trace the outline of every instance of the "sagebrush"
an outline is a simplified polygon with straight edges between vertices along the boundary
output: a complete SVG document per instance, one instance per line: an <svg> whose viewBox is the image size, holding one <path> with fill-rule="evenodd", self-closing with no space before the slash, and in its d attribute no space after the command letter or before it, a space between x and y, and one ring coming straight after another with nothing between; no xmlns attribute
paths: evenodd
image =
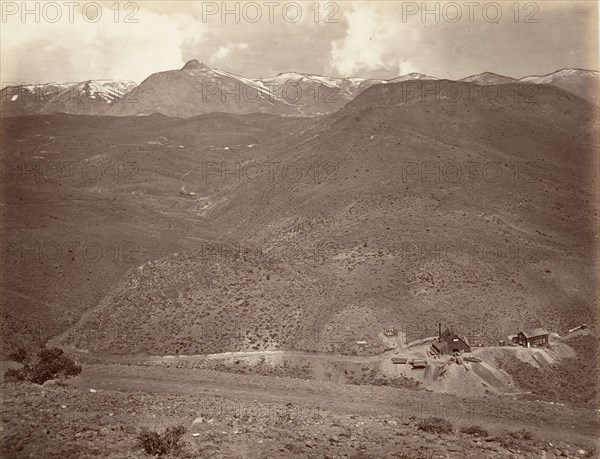
<svg viewBox="0 0 600 459"><path fill-rule="evenodd" d="M17 381L27 381L42 385L46 381L52 379L61 379L76 376L81 373L82 367L63 353L62 349L56 348L42 349L31 363L28 355L19 353L19 360L24 363L22 368L18 369L10 369L6 371L5 375L8 380Z"/></svg>
<svg viewBox="0 0 600 459"><path fill-rule="evenodd" d="M428 417L421 420L417 425L418 429L428 432L435 433L452 433L454 429L451 423L447 420L443 418L435 417Z"/></svg>
<svg viewBox="0 0 600 459"><path fill-rule="evenodd" d="M489 435L488 431L485 429L477 425L473 425L468 427L464 427L459 431L462 433L482 437L488 437Z"/></svg>
<svg viewBox="0 0 600 459"><path fill-rule="evenodd" d="M186 428L181 425L168 427L162 435L155 431L145 430L140 433L137 438L139 444L144 450L148 454L155 456L162 456L174 453L181 449L180 438L186 433Z"/></svg>

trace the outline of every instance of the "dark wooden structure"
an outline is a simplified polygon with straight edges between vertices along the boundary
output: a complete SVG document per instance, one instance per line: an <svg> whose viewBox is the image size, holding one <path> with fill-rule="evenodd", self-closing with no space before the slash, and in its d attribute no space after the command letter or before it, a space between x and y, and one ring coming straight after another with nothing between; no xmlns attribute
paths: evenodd
<svg viewBox="0 0 600 459"><path fill-rule="evenodd" d="M384 335L387 337L391 337L398 336L398 333L395 327L384 328Z"/></svg>
<svg viewBox="0 0 600 459"><path fill-rule="evenodd" d="M442 334L441 329L441 325L440 323L438 339L432 344L432 350L436 353L442 355L451 355L458 353L471 352L471 347L469 341L466 337L462 337L450 329L446 329Z"/></svg>
<svg viewBox="0 0 600 459"><path fill-rule="evenodd" d="M419 369L428 367L427 366L427 361L423 359L416 359L412 361L411 364L414 369Z"/></svg>
<svg viewBox="0 0 600 459"><path fill-rule="evenodd" d="M540 346L547 345L549 341L549 333L545 329L541 328L537 328L530 331L522 331L517 334L513 339L514 342L519 345L525 347L536 347Z"/></svg>

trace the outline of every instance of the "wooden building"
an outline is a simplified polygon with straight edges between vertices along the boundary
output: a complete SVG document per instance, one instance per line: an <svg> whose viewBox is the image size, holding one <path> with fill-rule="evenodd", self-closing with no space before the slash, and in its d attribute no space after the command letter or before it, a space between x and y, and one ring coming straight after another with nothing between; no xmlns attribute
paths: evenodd
<svg viewBox="0 0 600 459"><path fill-rule="evenodd" d="M414 369L419 369L428 367L427 366L427 361L423 359L416 359L412 361L411 364Z"/></svg>
<svg viewBox="0 0 600 459"><path fill-rule="evenodd" d="M447 328L442 334L440 325L438 338L432 345L432 350L436 353L442 355L451 355L455 353L471 352L471 349L469 341L466 337L461 337L453 331Z"/></svg>
<svg viewBox="0 0 600 459"><path fill-rule="evenodd" d="M537 328L530 331L522 331L517 334L513 339L514 342L519 345L525 347L535 347L542 346L548 344L549 340L549 333L545 329L541 328Z"/></svg>
<svg viewBox="0 0 600 459"><path fill-rule="evenodd" d="M395 327L384 328L384 335L387 337L391 337L398 336L398 333Z"/></svg>

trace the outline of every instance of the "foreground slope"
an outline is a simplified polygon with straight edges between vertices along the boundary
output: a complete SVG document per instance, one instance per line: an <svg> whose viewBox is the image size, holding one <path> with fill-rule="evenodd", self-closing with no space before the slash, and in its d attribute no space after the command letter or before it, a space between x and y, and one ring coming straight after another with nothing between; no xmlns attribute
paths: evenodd
<svg viewBox="0 0 600 459"><path fill-rule="evenodd" d="M109 457L145 457L135 437L145 429L161 431L170 426L182 425L188 430L182 439L183 455L190 457L266 457L283 458L306 457L396 457L405 459L464 458L523 458L596 457L597 413L590 409L582 413L567 407L522 401L460 398L381 387L344 385L250 375L235 375L203 370L184 370L113 365L85 365L82 374L64 386L8 385L4 386L3 453L11 457L40 456L54 458L83 455ZM454 430L439 434L419 429L419 424L430 416L443 416ZM461 432L463 427L477 425L480 430Z"/></svg>

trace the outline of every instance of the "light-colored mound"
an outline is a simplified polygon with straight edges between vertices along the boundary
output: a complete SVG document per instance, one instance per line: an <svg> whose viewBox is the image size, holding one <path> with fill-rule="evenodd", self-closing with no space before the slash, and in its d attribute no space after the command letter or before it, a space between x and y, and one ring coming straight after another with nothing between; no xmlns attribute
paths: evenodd
<svg viewBox="0 0 600 459"><path fill-rule="evenodd" d="M576 357L576 352L570 347L564 343L553 343L549 348L526 348L518 346L502 347L494 347L478 349L476 353L477 356L492 365L497 365L499 360L511 356L536 368L541 368L544 366L555 364L562 359Z"/></svg>

